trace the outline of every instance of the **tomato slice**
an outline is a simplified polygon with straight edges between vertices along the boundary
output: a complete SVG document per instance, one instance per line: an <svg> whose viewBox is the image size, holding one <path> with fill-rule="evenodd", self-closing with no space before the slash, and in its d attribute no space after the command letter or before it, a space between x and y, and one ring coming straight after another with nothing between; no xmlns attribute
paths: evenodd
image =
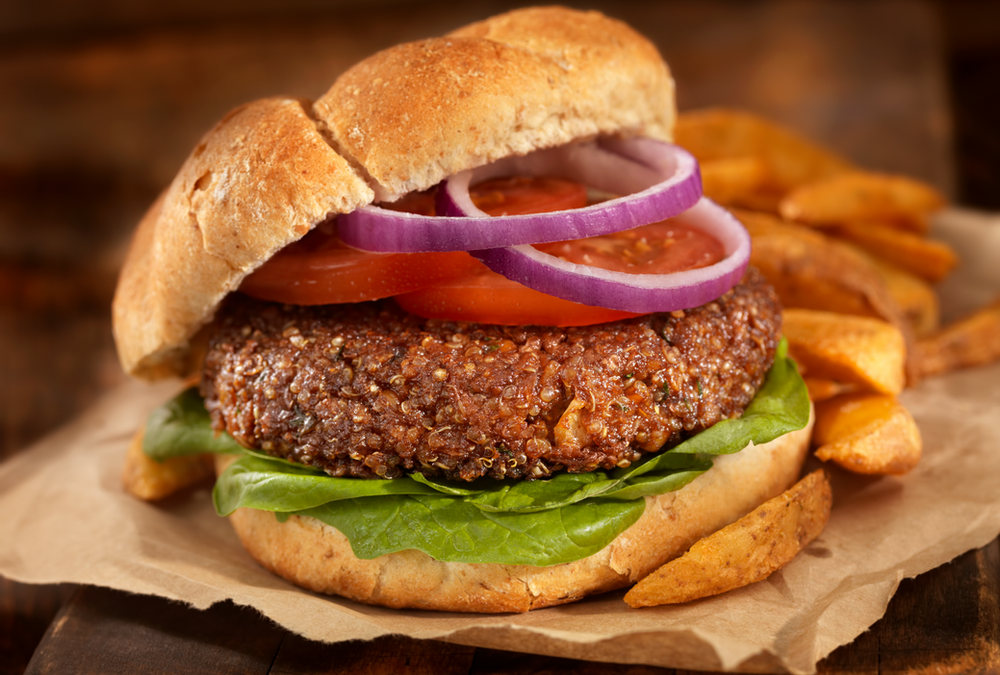
<svg viewBox="0 0 1000 675"><path fill-rule="evenodd" d="M671 219L610 234L591 237L586 239L548 243L533 245L536 249L568 261L608 270L633 274L668 274L708 266L718 262L724 257L724 249L718 241L702 231Z"/></svg>
<svg viewBox="0 0 1000 675"><path fill-rule="evenodd" d="M404 310L428 318L512 325L537 324L562 326L595 324L636 316L632 313L584 305L547 295L494 273L466 252L385 254L365 252L348 247L337 238L335 222L322 224L300 241L289 245L243 281L240 291L261 299L305 305L357 302L393 296ZM621 232L587 239L536 245L540 250L573 262L624 272L662 274L708 265L722 259L722 246L708 235L671 220ZM546 177L511 177L488 180L469 189L475 204L491 215L542 213L586 206L587 188L574 182ZM387 207L433 215L434 192L412 194Z"/></svg>
<svg viewBox="0 0 1000 675"><path fill-rule="evenodd" d="M514 215L550 212L580 208L587 206L587 191L585 186L575 182L551 177L530 177L514 176L487 180L470 187L469 192L473 202L477 207L491 216Z"/></svg>
<svg viewBox="0 0 1000 675"><path fill-rule="evenodd" d="M243 280L239 290L260 299L293 304L310 305L358 302L388 297L473 273L481 264L466 252L402 253L382 254L359 251L343 244L336 235L335 223L323 223L299 241L288 246Z"/></svg>
<svg viewBox="0 0 1000 675"><path fill-rule="evenodd" d="M258 299L302 305L334 304L365 301L394 296L485 271L493 274L466 252L397 253L385 254L366 252L348 247L337 238L335 222L327 222L320 225L300 240L286 247L243 281L239 290ZM561 179L512 177L495 179L479 184L472 191L492 215L562 210L586 205L586 189L581 185ZM434 190L409 194L395 203L382 205L387 208L426 215L434 215Z"/></svg>
<svg viewBox="0 0 1000 675"><path fill-rule="evenodd" d="M395 297L396 302L405 311L427 318L506 325L548 325L559 326L590 325L633 317L637 314L572 302L546 294L505 278L479 263L480 269L475 273L430 287Z"/></svg>
<svg viewBox="0 0 1000 675"><path fill-rule="evenodd" d="M536 324L562 326L589 325L633 317L639 314L586 305L554 297L510 280L481 265L473 274L395 297L397 303L406 311L423 317L508 325ZM710 265L722 259L724 252L720 243L701 231L671 219L620 232L584 239L535 245L539 250L575 263L635 274L665 274ZM477 206L491 215L531 213L586 206L586 190L582 186L564 181L515 178L490 181L473 187L469 192Z"/></svg>

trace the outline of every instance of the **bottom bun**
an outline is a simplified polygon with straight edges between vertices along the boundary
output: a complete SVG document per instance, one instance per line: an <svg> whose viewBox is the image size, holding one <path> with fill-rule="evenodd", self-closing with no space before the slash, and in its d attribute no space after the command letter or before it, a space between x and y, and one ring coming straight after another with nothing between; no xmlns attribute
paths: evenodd
<svg viewBox="0 0 1000 675"><path fill-rule="evenodd" d="M599 552L581 560L545 567L514 565L440 562L417 550L401 551L369 560L355 558L347 538L336 529L310 517L292 516L281 524L271 512L243 508L233 513L229 518L244 547L262 566L302 587L322 593L337 595L364 603L395 608L415 608L462 612L519 612L571 602L590 595L629 586L669 560L682 554L696 541L745 515L763 502L783 492L798 479L809 443L811 426L733 455L717 457L714 467L678 491L648 498L644 513L639 520Z"/></svg>

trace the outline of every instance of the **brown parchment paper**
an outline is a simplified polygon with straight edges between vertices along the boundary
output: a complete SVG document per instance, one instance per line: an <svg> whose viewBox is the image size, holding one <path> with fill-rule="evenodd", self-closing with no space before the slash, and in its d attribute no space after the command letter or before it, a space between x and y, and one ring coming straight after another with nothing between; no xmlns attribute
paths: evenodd
<svg viewBox="0 0 1000 675"><path fill-rule="evenodd" d="M903 395L922 431L926 453L917 470L902 478L865 478L830 468L836 503L825 532L794 561L762 583L721 596L681 606L629 610L618 593L523 615L473 616L373 608L303 592L257 567L244 553L225 520L214 515L207 490L161 505L144 504L123 493L118 475L127 443L144 414L178 390L177 382L150 387L135 382L109 394L82 417L0 467L0 574L28 583L76 582L162 596L202 608L227 599L254 607L279 624L310 639L326 641L369 639L388 633L447 640L465 644L602 661L709 670L812 673L821 657L856 637L881 616L899 583L991 541L1000 531L1000 387L1000 367L987 367L929 381ZM949 211L940 220L937 231L953 241L964 258L962 270L942 288L948 313L964 312L1000 293L1000 219L963 211Z"/></svg>

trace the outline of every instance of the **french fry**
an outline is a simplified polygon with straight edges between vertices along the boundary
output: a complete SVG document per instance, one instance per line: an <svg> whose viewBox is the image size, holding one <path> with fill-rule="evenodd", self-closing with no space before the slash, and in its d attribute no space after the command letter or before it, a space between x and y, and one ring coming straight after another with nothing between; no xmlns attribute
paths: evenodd
<svg viewBox="0 0 1000 675"><path fill-rule="evenodd" d="M849 240L875 256L882 259L933 283L940 281L946 277L959 262L953 249L943 242L924 238L915 234L866 222L849 222L836 226L836 234Z"/></svg>
<svg viewBox="0 0 1000 675"><path fill-rule="evenodd" d="M149 501L159 500L214 475L214 467L211 455L199 455L167 459L161 463L150 458L143 453L142 446L143 435L141 431L134 435L127 450L122 473L122 481L126 490L138 498Z"/></svg>
<svg viewBox="0 0 1000 675"><path fill-rule="evenodd" d="M867 391L890 394L900 394L905 383L905 369L906 348L903 335L895 326L878 319L805 309L786 309L784 315L784 331L789 343L790 352L806 376L857 385Z"/></svg>
<svg viewBox="0 0 1000 675"><path fill-rule="evenodd" d="M746 516L696 543L684 555L665 564L640 581L625 596L625 601L633 608L686 602L719 594L765 579L786 564L820 534L828 521L832 505L832 490L824 472L820 470L808 475L782 494L766 502Z"/></svg>
<svg viewBox="0 0 1000 675"><path fill-rule="evenodd" d="M925 183L903 176L854 171L836 175L798 187L783 198L779 206L779 212L785 219L814 226L827 226L856 221L881 221L925 234L927 225L926 214L944 207L945 201L941 194Z"/></svg>
<svg viewBox="0 0 1000 675"><path fill-rule="evenodd" d="M929 335L940 327L940 311L938 297L931 285L925 280L900 268L893 264L872 256L871 261L875 270L881 277L889 294L900 309L918 338Z"/></svg>
<svg viewBox="0 0 1000 675"><path fill-rule="evenodd" d="M904 319L881 277L871 262L870 257L823 234L804 227L784 222L768 214L737 209L732 211L749 231L753 241L751 264L758 268L775 288L784 306L831 311L846 314L881 318L894 323L902 323Z"/></svg>
<svg viewBox="0 0 1000 675"><path fill-rule="evenodd" d="M790 131L750 113L718 108L680 113L674 131L676 143L692 152L699 161L751 156L761 158L767 166L770 186L781 193L812 181L852 170L852 165L842 158Z"/></svg>
<svg viewBox="0 0 1000 675"><path fill-rule="evenodd" d="M762 213L777 215L779 206L783 193L775 188L767 187L743 195L728 208L739 208Z"/></svg>
<svg viewBox="0 0 1000 675"><path fill-rule="evenodd" d="M832 461L854 473L881 475L898 475L908 472L918 464L922 451L922 442L919 430L909 411L893 396L878 394L845 394L817 403L813 442L817 447L816 456L823 461Z"/></svg>
<svg viewBox="0 0 1000 675"><path fill-rule="evenodd" d="M925 336L936 330L940 323L940 313L938 297L932 286L925 280L869 253L853 243L843 240L837 240L840 248L848 248L867 261L871 269L881 279L883 287L915 336Z"/></svg>
<svg viewBox="0 0 1000 675"><path fill-rule="evenodd" d="M706 160L700 163L700 169L704 195L722 205L742 205L755 200L755 195L762 190L768 180L768 169L764 160L757 156L744 156Z"/></svg>
<svg viewBox="0 0 1000 675"><path fill-rule="evenodd" d="M856 389L855 385L847 384L827 379L808 377L803 378L807 388L810 400L814 402L823 401L834 397L838 395L851 392Z"/></svg>
<svg viewBox="0 0 1000 675"><path fill-rule="evenodd" d="M915 362L920 377L940 375L964 368L983 365L1000 360L1000 298L989 305L941 329L934 334L917 342Z"/></svg>

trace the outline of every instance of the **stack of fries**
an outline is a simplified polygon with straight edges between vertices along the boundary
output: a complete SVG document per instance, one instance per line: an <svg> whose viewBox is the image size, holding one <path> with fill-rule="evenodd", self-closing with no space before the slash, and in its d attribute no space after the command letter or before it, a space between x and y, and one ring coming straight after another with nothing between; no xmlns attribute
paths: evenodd
<svg viewBox="0 0 1000 675"><path fill-rule="evenodd" d="M959 262L952 248L927 236L931 216L945 205L944 197L931 186L908 177L863 171L827 150L765 120L743 112L712 108L680 115L675 140L700 160L706 195L732 209L750 230L754 247L752 261L775 286L785 306L785 332L818 410L814 439L818 456L857 473L900 474L913 469L920 457L920 435L911 417L896 398L906 386L914 386L926 377L1000 359L1000 302L949 326L940 327L938 301L933 285L947 276Z"/></svg>
<svg viewBox="0 0 1000 675"><path fill-rule="evenodd" d="M754 240L751 261L775 287L785 307L784 331L816 407L813 441L816 457L852 472L871 475L902 475L917 466L923 449L919 429L898 395L924 378L1000 360L1000 300L949 326L940 326L938 298L933 287L957 266L957 256L947 244L928 238L930 216L946 205L943 196L929 185L907 177L868 172L789 131L753 115L733 110L709 109L680 115L674 138L700 161L705 194L733 211L745 224ZM826 475L819 470L741 520L695 544L690 551L642 580L625 597L632 607L684 602L713 595L763 579L789 561L824 529L833 499Z"/></svg>

